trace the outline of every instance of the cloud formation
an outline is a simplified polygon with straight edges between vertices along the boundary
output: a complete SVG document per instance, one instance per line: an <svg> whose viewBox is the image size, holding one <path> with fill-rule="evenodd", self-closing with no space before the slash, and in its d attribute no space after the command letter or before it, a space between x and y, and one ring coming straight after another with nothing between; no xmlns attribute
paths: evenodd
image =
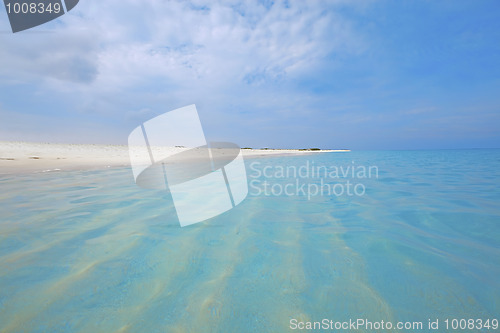
<svg viewBox="0 0 500 333"><path fill-rule="evenodd" d="M17 34L0 33L0 62L0 86L4 86L3 108L11 113L40 113L47 117L66 117L68 127L77 119L99 123L97 127L108 126L115 137L110 141L123 143L129 129L150 117L181 106L196 103L209 137L219 137L246 145L297 146L301 137L304 145L319 146L364 146L359 134L355 138L348 133L363 132L363 126L374 122L395 121L396 126L406 126L404 115L427 117L434 115L446 118L450 105L446 105L425 93L425 87L429 85L429 76L422 81L422 72L408 73L417 65L432 63L432 48L418 47L419 39L405 39L409 27L389 25L387 19L371 1L351 2L343 1L212 1L111 0L102 2L83 1L71 12L56 20L32 30ZM444 59L455 51L452 38L436 59ZM453 68L428 71L446 76L457 71ZM402 7L392 17L398 21L406 12L414 9ZM0 15L0 29L9 29L5 14ZM429 39L429 45L441 45L440 39ZM23 96L33 103L17 103ZM439 110L435 112L418 112L414 110Z"/></svg>

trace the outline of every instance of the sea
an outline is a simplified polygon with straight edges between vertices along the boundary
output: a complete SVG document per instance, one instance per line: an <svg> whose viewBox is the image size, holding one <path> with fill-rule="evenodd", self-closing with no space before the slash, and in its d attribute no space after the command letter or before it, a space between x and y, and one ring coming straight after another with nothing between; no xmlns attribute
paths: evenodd
<svg viewBox="0 0 500 333"><path fill-rule="evenodd" d="M63 171L9 175L0 175L0 332L222 332L497 332L500 315L500 150L471 150L364 151L250 158L245 159L249 195L240 204L222 214L186 227L180 227L172 197L168 191L144 189L136 185L130 168L124 167L101 170Z"/></svg>

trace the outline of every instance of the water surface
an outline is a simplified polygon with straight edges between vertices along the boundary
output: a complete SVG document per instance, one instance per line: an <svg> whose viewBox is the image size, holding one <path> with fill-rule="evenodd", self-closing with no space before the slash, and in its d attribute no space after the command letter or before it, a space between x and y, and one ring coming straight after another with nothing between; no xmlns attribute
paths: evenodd
<svg viewBox="0 0 500 333"><path fill-rule="evenodd" d="M301 177L300 182L310 184L362 183L365 195L257 195L255 187L240 205L228 212L202 223L180 229L170 195L166 192L141 189L135 185L129 168L88 171L55 172L0 177L0 332L289 332L291 319L302 321L320 321L325 318L337 321L361 318L374 321L422 321L451 318L500 318L500 150L458 150L454 151L412 151L366 152L252 159L246 161L249 180L260 185L266 180L276 188L296 182L295 177L266 177L255 170L275 170L280 166L378 166L378 177L362 178Z"/></svg>

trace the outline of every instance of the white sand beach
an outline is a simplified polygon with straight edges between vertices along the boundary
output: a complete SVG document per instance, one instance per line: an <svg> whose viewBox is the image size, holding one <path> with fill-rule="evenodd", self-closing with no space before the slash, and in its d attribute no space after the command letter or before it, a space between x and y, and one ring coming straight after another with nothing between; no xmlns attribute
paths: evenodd
<svg viewBox="0 0 500 333"><path fill-rule="evenodd" d="M98 169L113 167L126 166L130 166L129 151L128 146L124 145L84 144L65 144L43 143L17 142L8 142L0 141L0 174L8 174L42 172L49 172L71 170ZM242 149L243 156L246 158L255 158L267 156L298 155L323 153L332 152L345 152L349 150L312 150L286 149ZM159 149L173 153L182 152L187 148L175 147L157 147L153 149Z"/></svg>

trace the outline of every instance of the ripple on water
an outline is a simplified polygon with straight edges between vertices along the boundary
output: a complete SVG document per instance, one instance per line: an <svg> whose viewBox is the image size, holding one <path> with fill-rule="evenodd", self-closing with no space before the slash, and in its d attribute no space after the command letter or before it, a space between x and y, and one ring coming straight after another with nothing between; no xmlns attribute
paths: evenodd
<svg viewBox="0 0 500 333"><path fill-rule="evenodd" d="M360 152L260 159L261 166L292 165L299 167L307 161L314 161L315 165L378 165L379 179L365 179L366 196L316 196L309 200L303 196L250 196L236 208L200 224L180 229L170 195L164 192L136 188L128 168L1 177L2 190L0 204L0 331L5 332L36 331L85 332L138 331L157 332L288 332L290 318L305 320L364 318L372 320L425 320L432 318L471 316L484 317L498 316L499 294L490 291L499 290L500 260L500 191L499 151ZM283 185L290 179L270 179Z"/></svg>

